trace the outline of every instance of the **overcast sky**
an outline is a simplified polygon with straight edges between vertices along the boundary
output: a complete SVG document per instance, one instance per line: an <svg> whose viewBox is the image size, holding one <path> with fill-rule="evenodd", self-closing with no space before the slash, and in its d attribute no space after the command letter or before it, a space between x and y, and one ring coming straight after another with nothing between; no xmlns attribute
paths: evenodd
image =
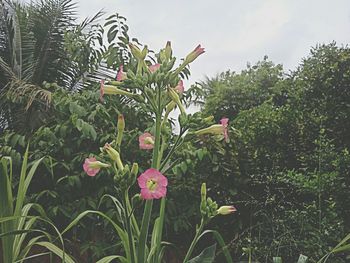
<svg viewBox="0 0 350 263"><path fill-rule="evenodd" d="M193 63L191 68L192 74L190 81L204 80L204 76L214 76L218 73L230 69L234 71L240 71L246 67L247 62L254 63L262 59L265 54L273 61L284 65L285 70L294 69L303 57L307 56L311 47L319 43L328 43L334 40L340 45L350 43L350 0L201 0L101 0L97 1L85 0L80 0L78 9L80 17L91 16L101 9L110 14L117 12L126 17L130 28L129 35L136 38L154 50L158 50L163 47L167 40L171 40L175 56L183 57L199 43L205 48L206 53Z"/></svg>

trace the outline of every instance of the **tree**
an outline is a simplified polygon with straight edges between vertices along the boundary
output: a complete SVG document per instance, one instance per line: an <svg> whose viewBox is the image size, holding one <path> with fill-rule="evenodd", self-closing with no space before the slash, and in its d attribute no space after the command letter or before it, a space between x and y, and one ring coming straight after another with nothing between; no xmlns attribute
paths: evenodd
<svg viewBox="0 0 350 263"><path fill-rule="evenodd" d="M54 83L69 90L75 89L77 84L88 71L95 67L101 55L93 46L98 39L102 39L99 28L88 28L94 21L100 17L101 12L91 19L87 19L81 24L75 23L75 4L70 0L63 0L35 1L28 4L5 0L0 2L0 103L0 130L7 128L13 128L28 132L32 131L39 126L45 118L51 102L51 91L45 86L45 82Z"/></svg>
<svg viewBox="0 0 350 263"><path fill-rule="evenodd" d="M202 82L200 85L204 92L205 101L204 110L207 113L213 114L217 120L224 116L226 117L233 118L237 116L240 111L249 109L257 106L261 104L265 101L271 98L276 91L274 89L277 83L283 79L283 70L282 65L276 65L273 63L265 56L263 61L258 62L256 65L252 66L248 64L247 69L239 73L227 71L222 73L216 77Z"/></svg>

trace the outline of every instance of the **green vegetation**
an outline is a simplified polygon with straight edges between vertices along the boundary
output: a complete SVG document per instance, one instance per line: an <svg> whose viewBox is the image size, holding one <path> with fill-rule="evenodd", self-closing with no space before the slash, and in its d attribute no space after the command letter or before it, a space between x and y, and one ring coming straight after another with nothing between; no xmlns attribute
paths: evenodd
<svg viewBox="0 0 350 263"><path fill-rule="evenodd" d="M203 181L208 185L208 195L221 204L234 204L238 211L232 216L212 219L210 228L221 232L234 261L279 262L304 262L306 255L308 262L321 262L344 263L349 261L350 205L350 48L331 43L312 48L309 56L303 59L297 69L288 73L267 58L239 72L228 71L190 88L184 93L183 102L190 103L193 97L203 110L189 116L190 128L196 129L201 120L212 115L216 124L223 116L230 119L228 143L222 143L222 138L203 136L185 140L170 161L171 165L167 172L169 183L163 239L172 241L165 253L165 262L179 262L183 259L195 233L195 225L201 215L197 205L201 202L200 187ZM61 231L80 214L87 210L98 210L115 219L119 217L113 200L99 201L103 196L114 192L114 179L103 170L94 178L87 177L82 168L84 160L90 153L97 153L103 143L116 139L118 114L123 113L126 123L122 146L123 158L127 160L137 160L140 166L149 167L150 161L145 152L139 150L137 137L152 125L152 116L140 103L116 96L106 98L106 105L99 101L99 78L114 79L116 71L121 64L136 68L127 45L130 41L125 18L114 14L102 22L101 14L80 24L75 22L74 7L70 1L49 1L35 2L30 5L2 2L0 12L0 155L1 159L0 190L0 212L2 257L5 263L25 258L35 243L47 248L38 253L52 253L61 257L66 256L66 263L73 259L63 253L61 248L77 262L96 262L120 249L119 242L110 225L94 215L86 214L75 227L63 234L64 244L55 228ZM214 258L215 254L212 237L205 236L196 243L193 255L205 254L209 258ZM225 262L226 255L217 245L216 262ZM30 172L26 174L27 158L33 162ZM141 221L142 211L135 209L135 217ZM140 191L136 186L129 190L135 195ZM20 243L14 251L10 248L14 242ZM132 201L141 206L139 199L135 197ZM154 202L154 210L158 210L159 203ZM31 151L26 151L29 142ZM29 217L29 208L34 212ZM112 262L112 257L103 262ZM21 195L12 196L15 191ZM194 258L190 262L200 262Z"/></svg>

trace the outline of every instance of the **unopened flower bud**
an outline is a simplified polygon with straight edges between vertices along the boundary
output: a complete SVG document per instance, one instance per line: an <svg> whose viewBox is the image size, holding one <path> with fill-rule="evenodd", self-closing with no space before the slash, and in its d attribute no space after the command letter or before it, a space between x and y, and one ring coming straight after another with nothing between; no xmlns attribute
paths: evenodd
<svg viewBox="0 0 350 263"><path fill-rule="evenodd" d="M202 183L201 188L201 200L206 200L207 191L206 187L206 183Z"/></svg>
<svg viewBox="0 0 350 263"><path fill-rule="evenodd" d="M110 167L110 165L105 163L103 163L99 161L92 161L88 163L89 168L96 169L101 168L105 168Z"/></svg>
<svg viewBox="0 0 350 263"><path fill-rule="evenodd" d="M145 45L141 53L141 60L144 60L146 57L148 53L148 49L147 45Z"/></svg>
<svg viewBox="0 0 350 263"><path fill-rule="evenodd" d="M104 147L104 148L111 159L116 162L118 169L123 170L124 168L124 167L120 158L120 155L118 151L113 148L110 144L106 143Z"/></svg>
<svg viewBox="0 0 350 263"><path fill-rule="evenodd" d="M132 170L131 168L131 173L133 176L137 176L138 172L138 170L139 168L137 163L133 163Z"/></svg>
<svg viewBox="0 0 350 263"><path fill-rule="evenodd" d="M102 88L102 89L101 93L111 95L122 95L126 96L131 97L131 98L135 96L135 95L131 93L124 90L118 88L112 85L104 85Z"/></svg>
<svg viewBox="0 0 350 263"><path fill-rule="evenodd" d="M181 102L178 94L173 88L169 88L168 91L169 97L176 103L179 108L181 112L182 113L186 114L185 108L184 107Z"/></svg>
<svg viewBox="0 0 350 263"><path fill-rule="evenodd" d="M194 61L197 57L205 52L204 50L205 49L200 46L202 45L198 45L191 53L189 53L185 59L184 63L187 65L188 64Z"/></svg>
<svg viewBox="0 0 350 263"><path fill-rule="evenodd" d="M174 101L170 101L172 102L168 103L166 107L165 118L167 118L171 111L175 108L176 104Z"/></svg>
<svg viewBox="0 0 350 263"><path fill-rule="evenodd" d="M233 206L221 206L217 211L218 214L223 215L227 215L233 213L237 211L235 207Z"/></svg>
<svg viewBox="0 0 350 263"><path fill-rule="evenodd" d="M210 116L209 116L203 119L204 122L211 122L214 118L214 116L212 115Z"/></svg>
<svg viewBox="0 0 350 263"><path fill-rule="evenodd" d="M123 134L125 127L125 122L124 118L122 114L119 114L118 116L117 131L118 131L117 138L117 144L118 148L120 147L122 140Z"/></svg>
<svg viewBox="0 0 350 263"><path fill-rule="evenodd" d="M195 134L199 135L210 134L222 134L224 131L224 127L220 124L214 124L209 127L196 131Z"/></svg>
<svg viewBox="0 0 350 263"><path fill-rule="evenodd" d="M140 49L135 45L131 43L129 43L129 47L131 51L131 52L136 59L141 60L142 60L142 54Z"/></svg>
<svg viewBox="0 0 350 263"><path fill-rule="evenodd" d="M170 60L169 59L171 58L172 54L171 42L169 41L167 41L166 46L164 50L164 52L166 59Z"/></svg>

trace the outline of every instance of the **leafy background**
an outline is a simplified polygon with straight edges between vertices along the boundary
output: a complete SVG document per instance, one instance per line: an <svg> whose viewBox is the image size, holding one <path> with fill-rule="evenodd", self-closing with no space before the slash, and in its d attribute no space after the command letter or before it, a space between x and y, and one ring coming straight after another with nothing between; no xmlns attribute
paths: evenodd
<svg viewBox="0 0 350 263"><path fill-rule="evenodd" d="M169 262L179 262L190 241L195 224L199 217L199 188L203 181L209 186L208 194L220 204L234 204L239 211L234 215L215 219L209 226L222 232L235 260L247 260L250 254L256 262L271 262L272 256L282 256L286 262L295 262L301 252L313 261L320 258L350 232L350 198L348 192L350 184L350 119L350 48L331 43L315 46L295 71L285 72L282 65L276 65L266 57L240 72L228 71L204 80L188 89L185 98L201 105L201 112L195 114L196 119L213 115L216 123L223 117L230 117L230 143L224 144L214 138L202 138L185 142L175 158L181 160L168 174L170 185L165 238L174 242L177 248L169 251ZM137 160L143 169L148 166L149 152L139 152L137 138L151 123L151 119L140 106L119 98L109 98L103 104L99 100L99 78L115 78L115 70L122 64L132 64L126 45L130 40L125 18L117 14L103 19L101 13L78 24L75 19L75 9L71 1L37 1L30 5L2 2L0 26L0 132L0 155L11 155L18 170L27 143L30 142L30 160L47 156L30 185L28 201L39 202L60 230L85 209L98 209L99 198L106 193L114 193L113 176L102 172L95 178L89 178L82 172L82 163L85 157L99 152L99 147L115 138L118 112L124 114L127 126L123 144L123 160ZM93 262L117 247L111 230L97 217L89 217L65 237L69 251L81 262ZM332 262L348 262L345 253L332 257ZM99 207L113 217L112 204ZM214 242L208 239L199 244L204 246ZM220 252L216 262L221 262Z"/></svg>

